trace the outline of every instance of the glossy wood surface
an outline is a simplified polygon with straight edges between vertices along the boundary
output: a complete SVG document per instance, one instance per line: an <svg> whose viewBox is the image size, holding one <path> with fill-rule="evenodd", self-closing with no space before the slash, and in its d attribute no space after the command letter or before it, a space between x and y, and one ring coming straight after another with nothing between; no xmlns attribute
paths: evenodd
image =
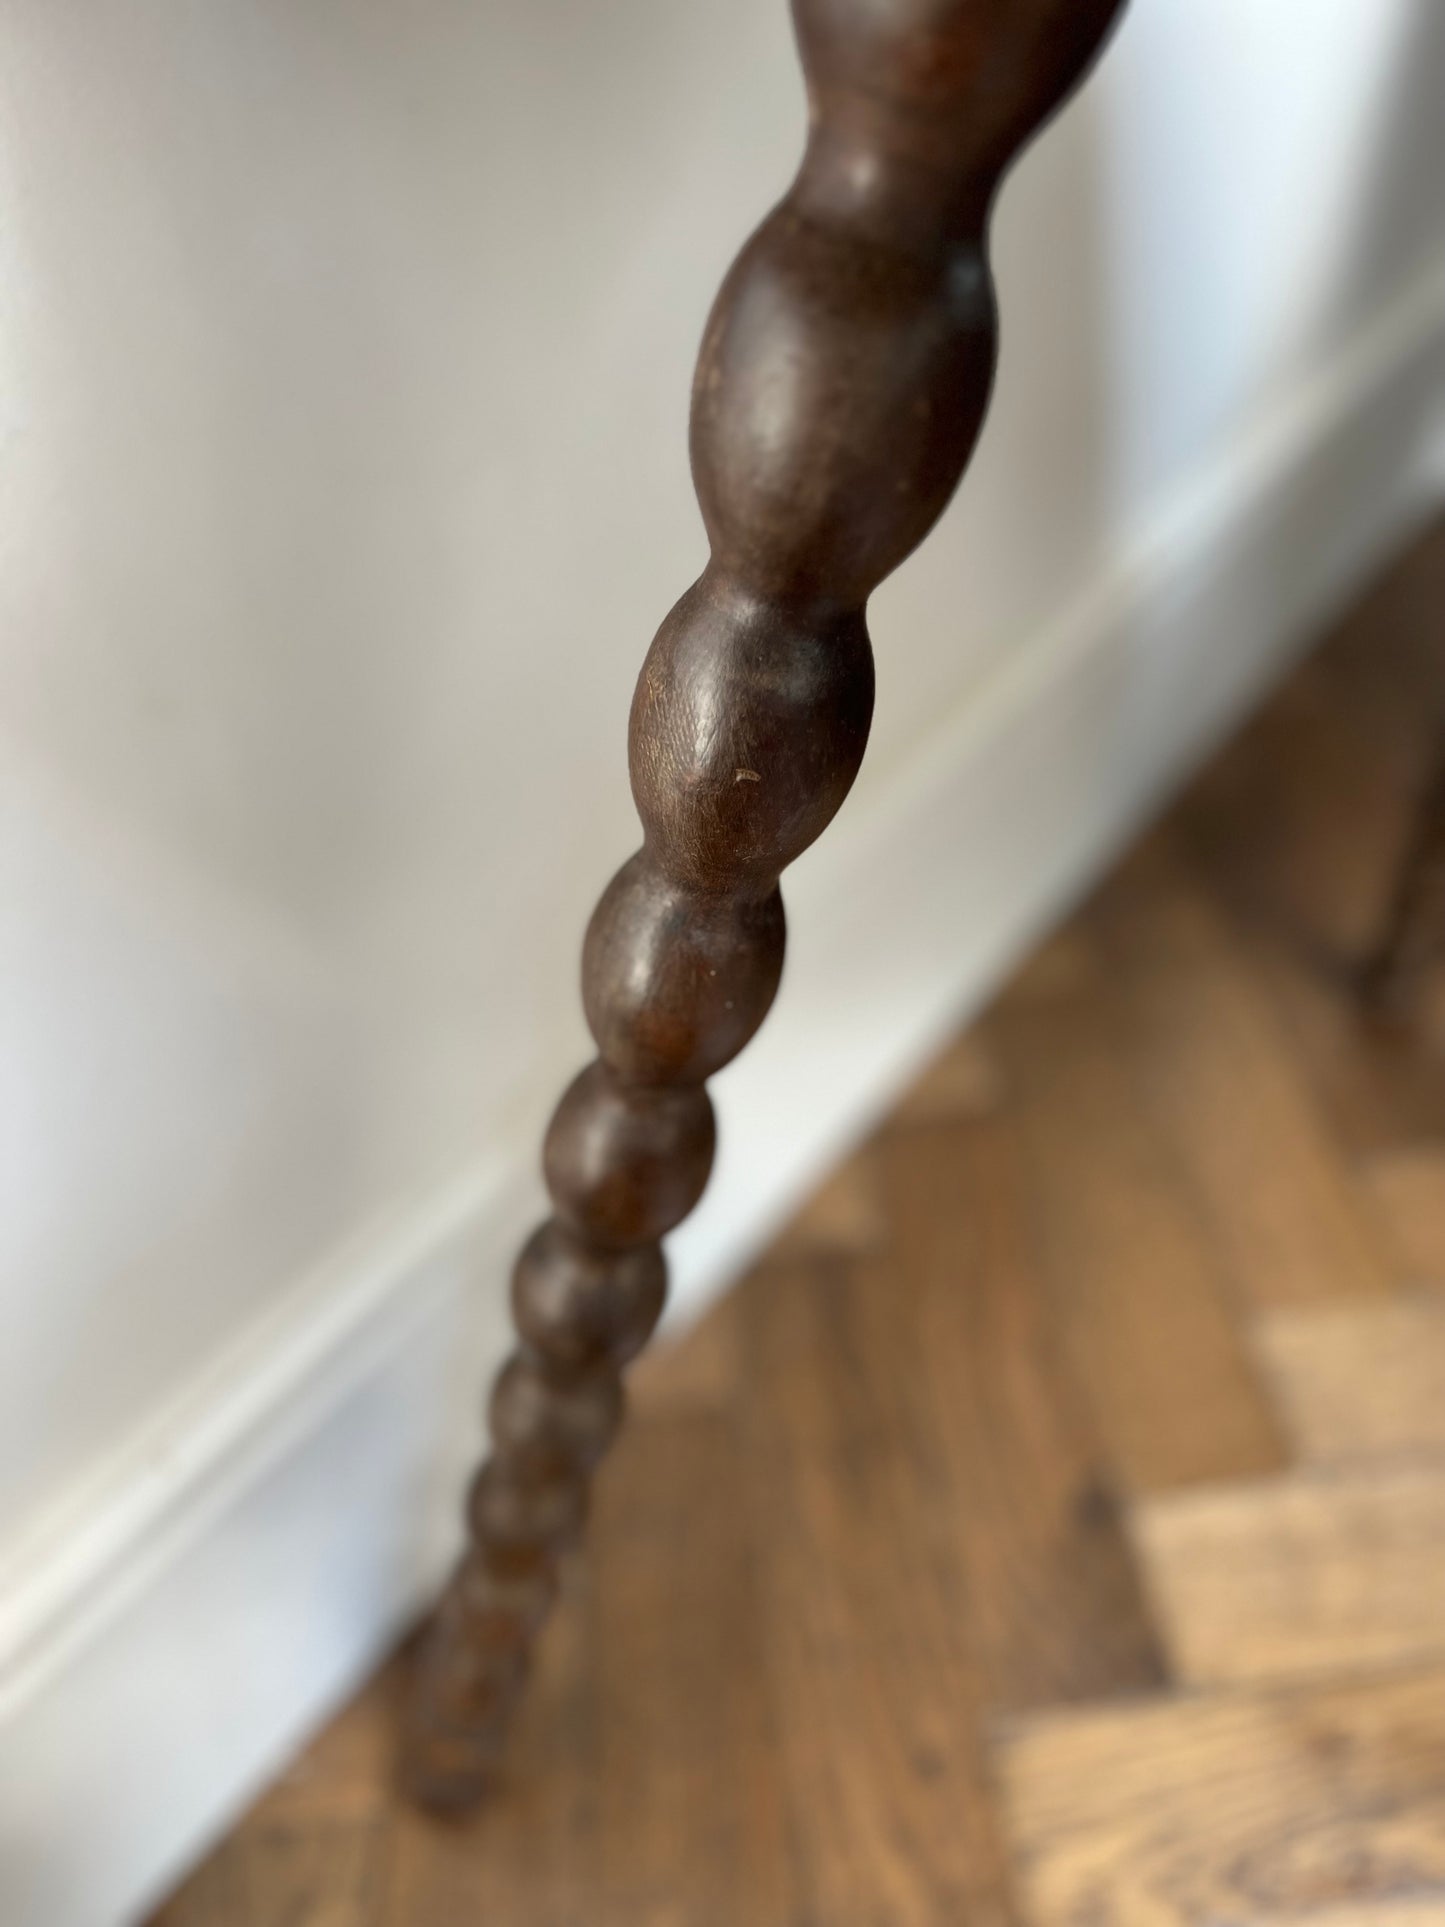
<svg viewBox="0 0 1445 1927"><path fill-rule="evenodd" d="M156 1927L823 1927L1207 1927L1433 1927L1445 1914L1445 1672L1432 1603L1445 1594L1445 969L1421 980L1408 1030L1360 1022L1351 972L1403 827L1445 656L1445 526L1375 589L1063 931L1019 970L992 1009L925 1074L731 1295L687 1336L638 1362L630 1426L599 1485L590 1560L572 1565L515 1734L515 1770L474 1825L438 1824L397 1798L390 1747L403 1669L392 1665L292 1767L165 1909ZM1241 999L1269 1050L1279 1138L1248 1216L1281 1227L1269 1245L1243 1236L1201 1140L1238 1122L1213 1105L1188 1129L1158 1095L1214 1047L1236 1064ZM1297 1216L1323 1147L1374 1263L1332 1269L1312 1294L1297 1290ZM1184 1046L1153 1022L1120 1047L1140 1008L1171 1009L1204 968L1232 989L1207 998ZM1283 1292L1239 1269L1243 1253L1286 1253Z"/></svg>
<svg viewBox="0 0 1445 1927"><path fill-rule="evenodd" d="M1117 9L1116 0L797 0L794 13L811 108L807 150L793 187L747 242L725 280L705 329L694 382L690 458L711 560L660 627L642 668L632 707L628 762L645 841L604 892L584 939L583 1002L599 1054L561 1097L542 1154L554 1214L527 1242L513 1280L519 1347L492 1389L490 1454L468 1498L469 1549L447 1592L421 1663L407 1731L407 1778L418 1798L436 1807L466 1807L488 1787L534 1640L556 1593L558 1559L582 1531L592 1473L622 1419L621 1370L645 1343L665 1300L662 1239L698 1202L712 1165L716 1126L703 1082L745 1046L771 1007L786 940L778 875L824 831L855 779L867 741L875 683L864 608L870 593L926 535L949 499L978 436L992 379L997 331L985 227L999 176L1020 145L1076 81Z"/></svg>

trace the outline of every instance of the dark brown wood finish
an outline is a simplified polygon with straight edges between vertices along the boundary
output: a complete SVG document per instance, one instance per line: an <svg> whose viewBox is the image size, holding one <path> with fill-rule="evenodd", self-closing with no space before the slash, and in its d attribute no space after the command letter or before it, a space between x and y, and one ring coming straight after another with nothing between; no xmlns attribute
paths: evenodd
<svg viewBox="0 0 1445 1927"><path fill-rule="evenodd" d="M629 1377L629 1426L597 1494L594 1558L571 1566L514 1735L516 1783L487 1816L485 1840L404 1809L388 1774L400 1670L389 1666L292 1765L155 1919L151 1927L562 1927L1081 1927L1191 1927L1218 1916L1296 1927L1424 1926L1445 1916L1445 1685L1436 1602L1445 1590L1445 1173L1440 1091L1445 972L1439 961L1416 985L1411 1030L1359 1024L1342 975L1316 971L1311 935L1343 954L1374 907L1385 849L1401 847L1407 812L1398 770L1425 763L1430 692L1445 677L1445 519L1344 620L1092 903L1015 975L985 1023L952 1046L733 1291L678 1343L653 1348ZM1137 1024L1139 1010L1189 1008L1238 1082L1242 989L1259 989L1265 1053L1304 1071L1305 1109L1275 1104L1266 1174L1289 1247L1322 1131L1345 1149L1342 1174L1405 1292L1359 1291L1349 1266L1319 1295L1258 1309L1229 1259L1240 1233L1195 1138L1184 1161L1159 1123L1158 1092L1180 1075L1178 1025ZM1205 1103L1200 1127L1223 1142L1238 1135L1240 1106ZM1126 984L1117 963L1126 926L1138 946ZM1178 1687L1175 1666L1229 1677Z"/></svg>
<svg viewBox="0 0 1445 1927"><path fill-rule="evenodd" d="M585 938L583 1000L600 1055L565 1092L547 1134L543 1164L555 1214L527 1242L513 1280L519 1344L491 1394L492 1451L468 1498L469 1544L421 1659L408 1733L408 1782L427 1805L466 1808L487 1789L533 1641L554 1597L558 1557L583 1525L591 1473L622 1417L621 1369L645 1343L663 1306L666 1276L660 1241L698 1202L714 1155L714 1118L703 1082L741 1049L763 1021L778 985L785 943L778 875L827 827L860 767L873 703L873 667L864 611L869 594L929 532L956 485L982 424L995 359L995 309L985 241L988 210L1007 162L1081 75L1121 0L795 0L794 14L812 110L808 148L794 186L747 243L722 287L704 336L693 392L691 461L712 558L660 629L641 672L630 721L630 771L645 842L604 893Z"/></svg>

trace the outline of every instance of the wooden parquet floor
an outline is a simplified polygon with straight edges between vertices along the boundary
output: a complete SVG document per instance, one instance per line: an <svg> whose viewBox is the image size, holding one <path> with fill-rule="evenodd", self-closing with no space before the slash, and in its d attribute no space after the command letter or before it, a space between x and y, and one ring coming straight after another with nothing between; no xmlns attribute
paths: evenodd
<svg viewBox="0 0 1445 1927"><path fill-rule="evenodd" d="M1362 1022L1344 987L1379 912L1412 793L1445 713L1445 524L1402 559L822 1190L748 1278L690 1335L637 1368L631 1427L601 1478L587 1561L574 1572L516 1736L510 1788L475 1825L443 1828L400 1807L388 1777L395 1664L319 1737L154 1920L153 1927L1115 1927L1433 1927L1445 1922L1445 972L1393 1023Z"/></svg>

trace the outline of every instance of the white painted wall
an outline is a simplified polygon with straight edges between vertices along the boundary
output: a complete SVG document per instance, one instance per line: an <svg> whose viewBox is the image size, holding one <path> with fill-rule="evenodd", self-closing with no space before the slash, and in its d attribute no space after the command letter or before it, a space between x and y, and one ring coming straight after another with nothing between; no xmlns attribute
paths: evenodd
<svg viewBox="0 0 1445 1927"><path fill-rule="evenodd" d="M688 375L703 316L725 262L792 170L803 114L783 3L388 0L10 0L0 11L0 1495L0 1829L32 1844L5 1919L104 1920L115 1892L140 1891L269 1756L283 1728L368 1655L428 1560L366 1593L320 1664L277 1607L277 1712L202 1785L178 1727L160 1761L187 1765L200 1805L96 1849L51 1866L44 1815L78 1768L44 1691L61 1693L92 1596L125 1567L125 1611L185 1587L157 1525L236 1439L260 1437L339 1332L349 1345L409 1268L380 1265L385 1227L488 1222L475 1294L495 1304L504 1232L535 1203L530 1150L557 1087L587 1048L574 990L578 936L596 889L635 842L622 745L632 677L655 624L704 556L684 462ZM874 601L880 703L869 765L835 830L794 874L792 965L778 1010L750 1055L720 1081L726 1146L712 1196L677 1244L684 1291L715 1282L934 1035L1269 673L1296 635L1425 504L1445 353L1445 8L1438 0L1138 0L1094 80L1012 178L995 230L1004 340L998 398L967 489L929 545ZM423 1398L407 1452L436 1451Z"/></svg>

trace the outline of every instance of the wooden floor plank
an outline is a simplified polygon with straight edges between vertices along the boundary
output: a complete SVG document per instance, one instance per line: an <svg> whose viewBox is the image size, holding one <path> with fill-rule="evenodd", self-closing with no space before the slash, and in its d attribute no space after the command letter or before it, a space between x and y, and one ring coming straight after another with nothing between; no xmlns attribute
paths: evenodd
<svg viewBox="0 0 1445 1927"><path fill-rule="evenodd" d="M1322 663L1310 661L1194 782L1173 813L1175 830L1218 897L1247 923L1304 941L1317 954L1343 963L1362 954L1378 917L1403 833L1410 783L1392 731L1368 727L1368 719L1341 702Z"/></svg>
<svg viewBox="0 0 1445 1927"><path fill-rule="evenodd" d="M393 1795L392 1778L401 1668L394 1662L369 1683L276 1779L219 1848L175 1894L150 1924L154 1927L382 1927L385 1815Z"/></svg>
<svg viewBox="0 0 1445 1927"><path fill-rule="evenodd" d="M1258 1914L1250 1918L1248 1927L1445 1927L1445 1894L1395 1896L1377 1900L1313 1907L1291 1914Z"/></svg>
<svg viewBox="0 0 1445 1927"><path fill-rule="evenodd" d="M595 1519L598 1718L596 1889L587 1927L779 1927L791 1914L778 1762L765 1683L746 1492L731 1418L642 1419L622 1442L602 1484Z"/></svg>
<svg viewBox="0 0 1445 1927"><path fill-rule="evenodd" d="M540 1645L509 1753L506 1777L489 1804L466 1821L435 1821L396 1798L390 1804L386 1847L385 1898L378 1927L460 1927L460 1923L503 1921L510 1927L594 1927L597 1854L596 1784L598 1756L596 1662L592 1573L575 1565L569 1573L561 1602Z"/></svg>
<svg viewBox="0 0 1445 1927"><path fill-rule="evenodd" d="M741 1389L739 1311L733 1295L726 1295L677 1333L667 1328L627 1373L626 1392L628 1419L730 1412Z"/></svg>
<svg viewBox="0 0 1445 1927"><path fill-rule="evenodd" d="M1341 1151L1313 1105L1310 1092L1274 1015L1213 905L1182 868L1165 838L1155 837L1142 846L1102 891L1090 914L1112 964L1111 979L1124 1019L1124 1045L1159 1129L1173 1148L1230 1263L1236 1289L1260 1308L1388 1292L1395 1283L1380 1251L1375 1226Z"/></svg>
<svg viewBox="0 0 1445 1927"><path fill-rule="evenodd" d="M1209 1927L1210 1923L1300 1922L1341 1908L1368 1922L1373 1908L1445 1905L1445 1671L1435 1669L1357 1684L1317 1686L1278 1692L1204 1695L1098 1712L1041 1716L1005 1737L996 1756L1027 1919L1032 1927Z"/></svg>
<svg viewBox="0 0 1445 1927"><path fill-rule="evenodd" d="M1399 1271L1414 1284L1445 1288L1445 1135L1375 1156L1365 1166L1365 1181L1394 1250ZM1445 1058L1438 1065L1441 1087L1445 1090Z"/></svg>
<svg viewBox="0 0 1445 1927"><path fill-rule="evenodd" d="M1261 1324L1255 1340L1300 1457L1317 1464L1348 1463L1384 1456L1430 1452L1445 1455L1445 1293L1421 1294L1384 1304L1348 1305L1276 1315Z"/></svg>
<svg viewBox="0 0 1445 1927"><path fill-rule="evenodd" d="M311 1811L284 1818L277 1814L249 1819L153 1918L152 1927L378 1927L382 1920L381 1853L384 1822L378 1817L339 1819Z"/></svg>
<svg viewBox="0 0 1445 1927"><path fill-rule="evenodd" d="M916 1426L929 1425L938 1455L934 1468L946 1509L943 1530L960 1563L972 1643L990 1708L1016 1708L1142 1687L1160 1678L1159 1657L1110 1491L1106 1459L1053 1329L1039 1279L1018 1133L1011 1122L998 1121L890 1136L877 1149L896 1242L893 1265L860 1285L864 1314L878 1355L912 1330L914 1349L899 1356Z"/></svg>
<svg viewBox="0 0 1445 1927"><path fill-rule="evenodd" d="M1018 1011L1096 986L1104 973L1104 965L1095 941L1080 919L1074 918L1043 938L1018 965L996 997L994 1008L1004 1011Z"/></svg>
<svg viewBox="0 0 1445 1927"><path fill-rule="evenodd" d="M880 1249L887 1242L888 1228L872 1159L865 1149L847 1158L830 1173L770 1246L768 1259L788 1264L803 1258L859 1255Z"/></svg>
<svg viewBox="0 0 1445 1927"><path fill-rule="evenodd" d="M1128 1074L1108 993L1101 981L1045 1007L1013 1007L992 1019L987 1031L1007 1069L1025 1160L1028 1198L1054 1321L1088 1398L1114 1470L1131 1490L1141 1492L1278 1470L1284 1463L1283 1441L1231 1311L1218 1257Z"/></svg>
<svg viewBox="0 0 1445 1927"><path fill-rule="evenodd" d="M1403 1016L1381 1022L1361 1009L1343 958L1296 931L1260 928L1256 923L1236 933L1309 1081L1312 1094L1337 1141L1356 1159L1409 1146L1421 1138L1445 1136L1445 1027L1428 1001Z"/></svg>
<svg viewBox="0 0 1445 1927"><path fill-rule="evenodd" d="M889 1114L888 1129L987 1116L998 1108L1004 1097L1004 1082L1000 1065L980 1033L972 1029L948 1046L898 1100Z"/></svg>
<svg viewBox="0 0 1445 1927"><path fill-rule="evenodd" d="M982 1688L968 1646L955 1563L938 1552L938 1521L920 1523L920 1505L942 1489L936 1449L918 1427L916 1385L896 1371L897 1347L878 1348L867 1318L869 1291L845 1268L772 1269L745 1284L750 1314L747 1480L760 1554L759 1579L768 1668L799 1880L798 1919L821 1927L931 1927L953 1920L1003 1927L1011 1918L992 1805L977 1743Z"/></svg>
<svg viewBox="0 0 1445 1927"><path fill-rule="evenodd" d="M1445 592L1445 527L1437 523L1342 615L1325 644L1307 657L1272 699L1204 769L1176 805L1171 816L1222 897L1258 926L1288 933L1340 962L1366 949L1385 903L1392 871L1404 839L1409 809L1437 752L1437 722L1445 713L1445 633L1437 619Z"/></svg>
<svg viewBox="0 0 1445 1927"><path fill-rule="evenodd" d="M284 1775L164 1909L154 1927L714 1927L1441 1927L1445 1916L1445 1632L1445 1343L1445 1277L1445 1004L1426 996L1403 1022L1364 1022L1344 968L1370 934L1445 688L1445 521L1241 735L1100 896L1020 967L990 1016L945 1051L739 1290L635 1373L631 1428L601 1476L587 1554L543 1643L500 1797L469 1826L437 1827L399 1805L391 1779L399 1670L389 1668Z"/></svg>
<svg viewBox="0 0 1445 1927"><path fill-rule="evenodd" d="M1195 1683L1259 1680L1402 1665L1445 1650L1445 1462L1423 1461L1332 1473L1302 1473L1148 1501L1135 1510L1133 1529L1146 1565L1150 1589L1178 1678Z"/></svg>
<svg viewBox="0 0 1445 1927"><path fill-rule="evenodd" d="M1401 757L1413 755L1417 766L1428 751L1445 686L1445 630L1438 619L1445 606L1445 519L1437 516L1372 578L1335 624L1312 659L1333 676L1353 717L1379 719L1391 730L1390 747Z"/></svg>

